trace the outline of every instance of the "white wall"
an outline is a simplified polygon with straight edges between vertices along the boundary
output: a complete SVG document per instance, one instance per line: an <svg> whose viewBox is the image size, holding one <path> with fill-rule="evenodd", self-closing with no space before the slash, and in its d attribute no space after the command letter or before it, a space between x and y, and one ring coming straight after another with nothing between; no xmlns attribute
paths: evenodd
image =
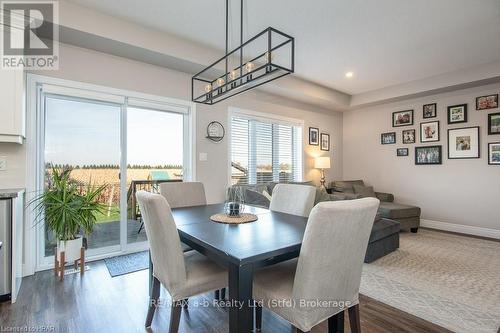
<svg viewBox="0 0 500 333"><path fill-rule="evenodd" d="M197 179L205 183L209 202L223 202L228 178L228 140L227 136L221 143L214 143L206 139L206 127L209 122L215 120L220 121L227 129L228 111L229 106L300 119L304 121L304 140L307 140L307 130L309 126L317 127L331 135L331 144L334 149L329 152L333 157L333 168L326 173L329 179L342 178L342 113L323 110L260 92L249 92L212 106L197 105L197 152L208 152L208 162L197 162ZM90 50L61 44L60 53L60 70L41 72L37 74L145 93L190 100L190 76L183 73ZM25 146L0 144L0 156L8 156L9 171L0 172L0 187L25 187L26 159ZM325 155L329 153L322 152L315 146L305 146L305 179L319 183L319 171L312 168L314 156Z"/></svg>
<svg viewBox="0 0 500 333"><path fill-rule="evenodd" d="M500 111L496 109L479 111L475 111L475 97L500 92L500 84L490 85L388 104L365 108L345 113L343 119L343 173L344 179L363 179L377 190L394 193L397 202L417 205L422 208L422 217L425 219L481 228L500 230L500 216L498 212L500 193L500 167L487 164L487 142L500 142L500 135L487 135L487 114ZM481 158L468 160L448 160L447 155L447 129L480 125L480 142ZM419 145L443 145L443 164L434 166L416 166L414 160L414 148ZM420 144L419 123L434 119L440 120L440 142ZM468 103L468 122L454 125L447 125L447 105ZM415 109L414 126L392 128L391 115L393 111ZM403 129L417 129L417 144L402 145L401 134ZM437 103L438 118L422 119L422 105L428 103ZM393 131L397 132L397 145L380 145L380 133ZM396 150L399 146L409 148L409 157L396 157ZM459 230L467 231L467 228Z"/></svg>

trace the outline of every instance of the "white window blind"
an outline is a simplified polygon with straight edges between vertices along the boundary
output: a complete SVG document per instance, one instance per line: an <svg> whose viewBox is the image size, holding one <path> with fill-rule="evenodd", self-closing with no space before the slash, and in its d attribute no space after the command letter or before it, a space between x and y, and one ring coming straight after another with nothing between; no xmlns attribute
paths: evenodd
<svg viewBox="0 0 500 333"><path fill-rule="evenodd" d="M302 127L296 125L250 118L241 116L233 116L231 120L231 184L255 184L273 181L280 182L302 181Z"/></svg>

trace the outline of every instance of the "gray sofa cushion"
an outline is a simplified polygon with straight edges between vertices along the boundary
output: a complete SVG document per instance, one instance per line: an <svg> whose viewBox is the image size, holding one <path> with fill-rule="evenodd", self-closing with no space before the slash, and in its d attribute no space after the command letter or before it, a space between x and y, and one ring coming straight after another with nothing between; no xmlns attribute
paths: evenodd
<svg viewBox="0 0 500 333"><path fill-rule="evenodd" d="M391 219L405 218L414 217L420 216L421 211L419 207L400 204L389 202L380 202L379 209L380 216Z"/></svg>
<svg viewBox="0 0 500 333"><path fill-rule="evenodd" d="M354 193L354 190L353 185L359 185L364 186L364 184L363 180L351 180L349 181L334 181L331 185L334 191L339 192L350 193Z"/></svg>
<svg viewBox="0 0 500 333"><path fill-rule="evenodd" d="M362 198L363 197L376 197L376 195L372 186L365 186L354 184L353 185L354 193L356 194L360 194Z"/></svg>
<svg viewBox="0 0 500 333"><path fill-rule="evenodd" d="M245 203L246 203L267 208L269 207L270 203L269 199L262 194L262 193L255 190L250 189L246 189L245 194Z"/></svg>
<svg viewBox="0 0 500 333"><path fill-rule="evenodd" d="M315 205L320 202L329 201L333 201L331 197L332 196L328 194L326 190L323 186L320 186L316 187L316 193L314 205L315 203Z"/></svg>

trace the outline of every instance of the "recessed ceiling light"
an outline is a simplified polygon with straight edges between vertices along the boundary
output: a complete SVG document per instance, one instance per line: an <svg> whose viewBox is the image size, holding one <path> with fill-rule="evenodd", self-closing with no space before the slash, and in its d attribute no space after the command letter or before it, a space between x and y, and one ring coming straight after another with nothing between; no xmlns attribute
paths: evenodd
<svg viewBox="0 0 500 333"><path fill-rule="evenodd" d="M345 77L350 78L352 78L354 74L353 72L347 72L346 74L345 72Z"/></svg>

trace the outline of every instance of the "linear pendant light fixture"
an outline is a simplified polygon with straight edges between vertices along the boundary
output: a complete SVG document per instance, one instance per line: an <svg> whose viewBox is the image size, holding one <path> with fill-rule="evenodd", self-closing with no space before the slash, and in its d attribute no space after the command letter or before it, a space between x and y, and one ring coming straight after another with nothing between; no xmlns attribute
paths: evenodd
<svg viewBox="0 0 500 333"><path fill-rule="evenodd" d="M269 27L243 43L243 0L241 0L240 23L240 46L228 52L228 23L229 0L226 0L226 24L225 55L221 58L192 77L192 101L199 103L211 105L294 72L294 38L276 29Z"/></svg>

